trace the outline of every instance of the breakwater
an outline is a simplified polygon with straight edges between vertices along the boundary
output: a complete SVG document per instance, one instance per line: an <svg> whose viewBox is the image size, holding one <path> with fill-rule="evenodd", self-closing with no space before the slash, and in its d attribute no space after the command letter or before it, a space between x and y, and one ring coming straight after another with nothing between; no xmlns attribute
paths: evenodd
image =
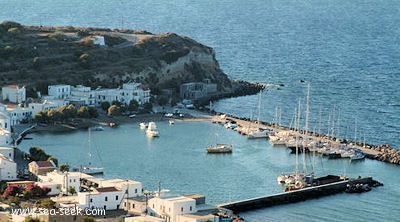
<svg viewBox="0 0 400 222"><path fill-rule="evenodd" d="M366 184L373 187L378 186L382 184L372 179L372 177L359 178L342 180L335 182L330 182L326 184L305 188L298 190L276 194L272 195L249 199L226 203L216 205L219 206L217 207L228 209L236 213L268 207L285 204L294 203L307 200L308 199L316 198L335 194L345 192L348 187L357 184ZM333 178L336 176L329 176L329 174L326 178Z"/></svg>
<svg viewBox="0 0 400 222"><path fill-rule="evenodd" d="M220 117L222 114L225 118L236 122L238 126L243 127L251 125L256 126L256 125L263 128L272 128L276 132L282 131L286 131L292 133L300 133L319 140L329 141L329 143L335 146L339 146L341 144L351 144L358 149L363 151L365 153L365 157L367 158L390 163L400 165L400 149L393 148L388 144L376 145L368 144L350 140L346 140L322 134L317 133L310 131L306 133L302 130L297 130L293 128L278 125L274 123L267 122L261 121L258 125L255 121L248 118L239 117L224 113L218 113L212 110L209 112L215 115L213 121L219 122L223 121Z"/></svg>

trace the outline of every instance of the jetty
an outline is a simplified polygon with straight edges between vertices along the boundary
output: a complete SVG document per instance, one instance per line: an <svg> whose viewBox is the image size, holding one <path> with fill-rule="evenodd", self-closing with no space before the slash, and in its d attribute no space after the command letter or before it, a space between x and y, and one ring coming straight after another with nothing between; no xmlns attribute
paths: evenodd
<svg viewBox="0 0 400 222"><path fill-rule="evenodd" d="M276 135L281 134L286 136L281 140L285 145L285 142L298 137L306 137L313 141L317 142L321 144L325 144L334 151L345 151L349 149L356 149L361 151L365 154L365 158L386 162L398 165L400 165L400 149L392 148L389 144L375 145L367 144L349 140L345 140L330 136L313 132L307 132L307 135L304 131L279 125L272 123L259 121L260 123L254 120L248 118L244 118L222 113L215 113L210 120L214 123L219 123L224 124L229 121L236 123L238 127L235 130L244 135L245 135L250 131L255 131L260 128L265 129L269 129Z"/></svg>
<svg viewBox="0 0 400 222"><path fill-rule="evenodd" d="M360 184L367 185L373 187L384 185L379 182L372 179L372 177L361 177L352 179L344 178L341 179L340 177L332 175L328 175L328 176L317 179L317 183L322 183L319 185L313 186L297 190L279 193L277 194L248 199L220 204L216 205L221 208L230 210L236 213L263 208L279 205L299 202L309 199L321 197L335 194L344 192L350 187Z"/></svg>

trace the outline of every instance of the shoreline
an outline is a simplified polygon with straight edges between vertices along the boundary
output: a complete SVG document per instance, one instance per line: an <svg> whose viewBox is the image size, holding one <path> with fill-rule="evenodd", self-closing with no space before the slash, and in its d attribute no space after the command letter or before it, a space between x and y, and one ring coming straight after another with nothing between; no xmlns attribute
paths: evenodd
<svg viewBox="0 0 400 222"><path fill-rule="evenodd" d="M92 119L75 119L68 123L58 123L54 125L42 126L37 125L33 127L30 125L23 128L21 132L17 133L17 137L19 142L23 140L25 136L31 133L60 133L86 129L97 125L105 127L106 126L110 127L109 123L115 123L117 127L122 124L135 123L154 121L167 121L171 119L175 121L190 122L222 122L220 116L223 115L237 122L238 125L243 127L255 121L247 118L238 117L227 114L214 112L211 114L208 112L195 110L201 112L202 116L201 117L184 112L185 117L175 118L165 117L162 113L152 114L139 114L131 119L127 116L119 116L109 117L103 114L96 118ZM372 159L397 165L400 165L400 149L392 148L386 144L378 145L365 144L349 140L345 140L345 144L355 144L356 148L360 149L366 154L366 158ZM280 131L285 131L289 133L295 133L294 129L285 126L281 126L266 122L260 122L260 127L268 128L272 128L275 132ZM312 132L308 132L308 135L313 138L328 141L333 144L338 144L338 138L331 137L323 134L315 134Z"/></svg>

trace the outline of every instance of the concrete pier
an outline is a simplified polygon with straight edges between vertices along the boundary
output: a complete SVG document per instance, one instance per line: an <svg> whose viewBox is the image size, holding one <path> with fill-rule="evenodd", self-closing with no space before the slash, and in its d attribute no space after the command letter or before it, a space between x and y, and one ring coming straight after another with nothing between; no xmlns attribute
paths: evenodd
<svg viewBox="0 0 400 222"><path fill-rule="evenodd" d="M225 203L217 205L219 207L231 210L235 213L258 209L268 207L285 204L293 203L310 199L334 194L344 192L346 189L348 184L367 184L373 186L378 182L373 180L372 177L365 177L363 178L359 178L335 182L322 185L305 188L298 190L286 192L268 196L264 196L250 199L242 200L234 202Z"/></svg>

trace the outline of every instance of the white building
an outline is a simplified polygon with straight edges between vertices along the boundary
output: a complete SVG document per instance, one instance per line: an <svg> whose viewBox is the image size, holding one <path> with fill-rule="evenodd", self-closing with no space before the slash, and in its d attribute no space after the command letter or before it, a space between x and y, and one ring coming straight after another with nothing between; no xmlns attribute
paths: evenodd
<svg viewBox="0 0 400 222"><path fill-rule="evenodd" d="M80 208L94 207L95 208L102 208L107 210L111 210L122 209L125 200L130 197L134 197L143 196L142 184L139 182L131 180L114 179L108 180L101 179L101 178L90 177L88 178L81 178L82 183L82 187L90 190L91 191L78 192L76 203Z"/></svg>
<svg viewBox="0 0 400 222"><path fill-rule="evenodd" d="M17 178L17 165L14 161L9 158L4 156L5 155L0 154L0 180L16 180Z"/></svg>
<svg viewBox="0 0 400 222"><path fill-rule="evenodd" d="M183 221L188 222L201 222L206 221L219 222L219 217L211 213L216 212L215 206L210 207L205 204L205 197L201 195L192 195L188 196L162 197L164 196L158 197L158 196L153 198L148 201L148 211L151 216L153 216L165 219L168 222L179 222Z"/></svg>
<svg viewBox="0 0 400 222"><path fill-rule="evenodd" d="M1 154L6 157L12 160L14 160L14 148L12 147L0 147L0 154Z"/></svg>
<svg viewBox="0 0 400 222"><path fill-rule="evenodd" d="M84 105L88 106L92 106L96 105L96 96L95 91L92 91L90 87L83 86L81 85L77 85L79 86L72 87L71 90L71 99L82 101L83 101Z"/></svg>
<svg viewBox="0 0 400 222"><path fill-rule="evenodd" d="M2 128L8 131L11 131L11 117L7 110L7 107L3 104L0 103L0 128Z"/></svg>
<svg viewBox="0 0 400 222"><path fill-rule="evenodd" d="M93 44L99 45L101 46L105 46L106 44L105 45L105 40L104 36L94 36L94 39Z"/></svg>
<svg viewBox="0 0 400 222"><path fill-rule="evenodd" d="M69 85L65 85L61 84L63 85L49 85L48 88L48 95L51 96L55 99L63 99L68 98L71 94L71 86Z"/></svg>
<svg viewBox="0 0 400 222"><path fill-rule="evenodd" d="M150 90L148 89L142 89L142 84L133 82L129 83L124 83L122 88L121 91L121 95L125 103L128 104L131 100L135 100L141 105L150 101Z"/></svg>
<svg viewBox="0 0 400 222"><path fill-rule="evenodd" d="M7 106L7 112L9 113L11 120L11 125L13 126L21 123L21 121L26 120L33 118L33 113L32 109L23 107L19 106L21 105L15 106L9 106L11 105Z"/></svg>
<svg viewBox="0 0 400 222"><path fill-rule="evenodd" d="M37 113L39 113L40 111L44 111L54 108L52 109L57 109L64 105L67 106L70 104L67 101L63 100L46 100L41 103L31 103L30 102L29 107L32 111L33 118Z"/></svg>
<svg viewBox="0 0 400 222"><path fill-rule="evenodd" d="M154 197L148 201L149 213L152 216L157 216L172 222L177 222L179 215L194 213L196 212L196 200L182 196L176 197Z"/></svg>
<svg viewBox="0 0 400 222"><path fill-rule="evenodd" d="M52 188L52 189L49 195L55 195L60 193L67 194L69 187L73 187L77 193L80 189L80 180L83 178L88 178L92 177L92 176L79 172L62 172L55 170L54 171L48 172L44 175L38 175L38 182L37 184L42 187L48 187Z"/></svg>
<svg viewBox="0 0 400 222"><path fill-rule="evenodd" d="M92 190L89 192L78 192L78 197L79 207L84 209L85 208L102 208L106 210L113 210L120 209L123 201L123 198L124 192L114 187L102 187L100 188L96 188Z"/></svg>
<svg viewBox="0 0 400 222"><path fill-rule="evenodd" d="M154 217L149 215L144 215L146 216L129 217L125 218L124 222L166 222L166 220L161 218Z"/></svg>
<svg viewBox="0 0 400 222"><path fill-rule="evenodd" d="M118 89L97 89L95 90L96 96L96 105L99 106L104 102L107 102L111 104L113 101L117 101L121 102L122 98Z"/></svg>
<svg viewBox="0 0 400 222"><path fill-rule="evenodd" d="M9 102L16 103L22 103L26 101L26 91L25 87L20 87L16 85L10 85L2 87L2 96L3 100L8 100Z"/></svg>

